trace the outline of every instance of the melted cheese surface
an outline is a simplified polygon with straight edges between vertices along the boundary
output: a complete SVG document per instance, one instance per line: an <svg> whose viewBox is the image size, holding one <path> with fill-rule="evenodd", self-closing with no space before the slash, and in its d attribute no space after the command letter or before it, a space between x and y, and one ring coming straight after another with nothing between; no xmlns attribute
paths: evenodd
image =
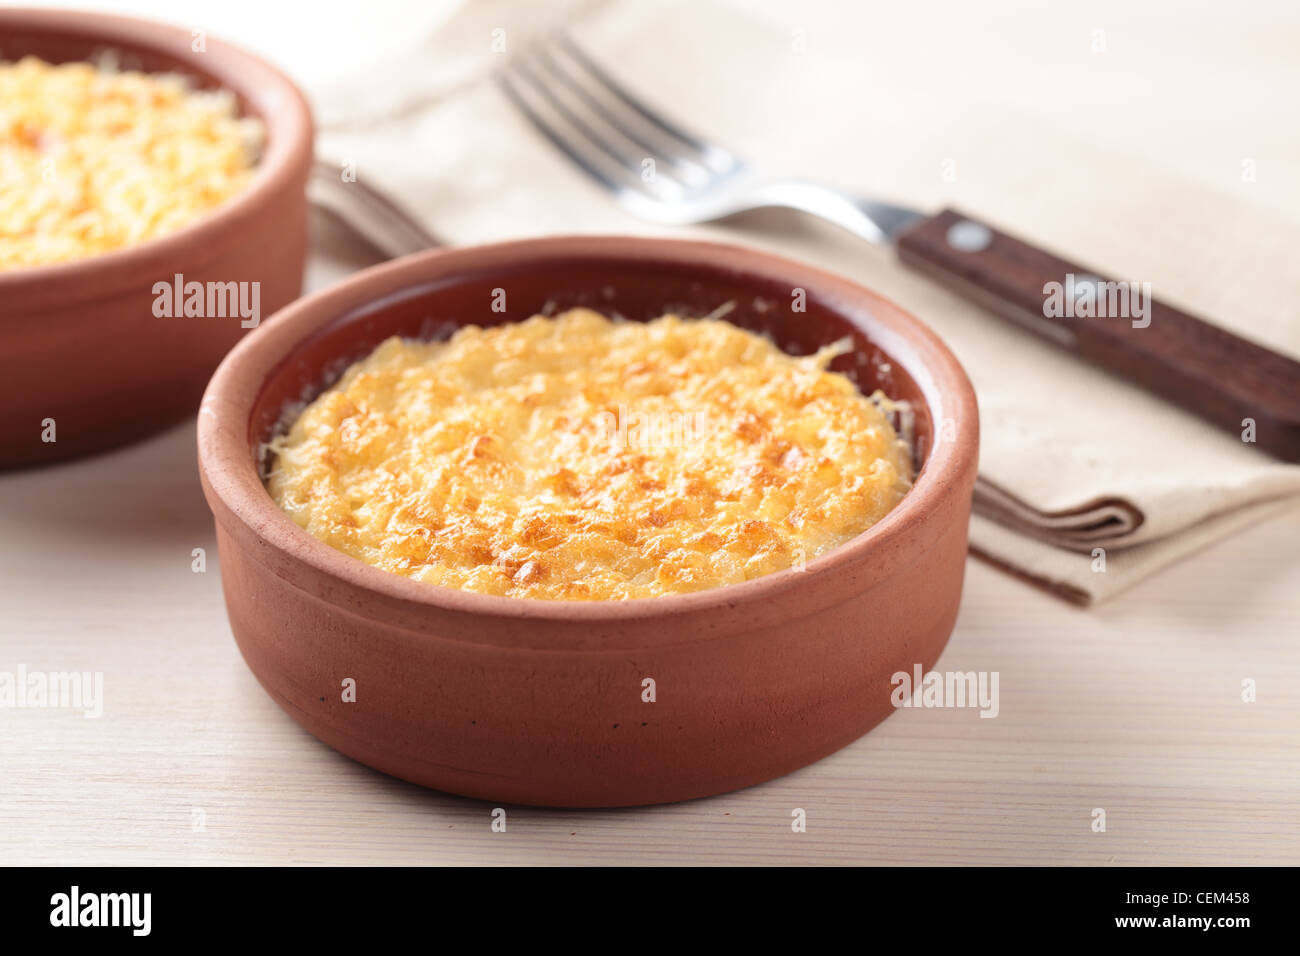
<svg viewBox="0 0 1300 956"><path fill-rule="evenodd" d="M180 75L117 70L82 62L53 65L32 56L13 63L0 63L0 270L75 260L137 244L181 229L246 187L254 173L255 158L265 134L259 119L239 117L233 92L198 90Z"/></svg>
<svg viewBox="0 0 1300 956"><path fill-rule="evenodd" d="M791 357L764 338L717 319L686 319L669 314L648 323L614 322L589 309L492 328L465 327L444 343L388 339L306 407L288 432L270 443L269 493L296 523L330 546L381 569L433 584L512 597L585 600L643 598L724 586L803 564L865 531L894 507L912 484L909 452L877 405L827 365L841 349L827 348L812 356Z"/></svg>

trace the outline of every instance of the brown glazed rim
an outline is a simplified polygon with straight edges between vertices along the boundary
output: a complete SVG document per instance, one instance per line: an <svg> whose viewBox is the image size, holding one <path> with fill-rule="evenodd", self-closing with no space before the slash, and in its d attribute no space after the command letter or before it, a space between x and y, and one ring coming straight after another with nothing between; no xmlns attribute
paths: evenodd
<svg viewBox="0 0 1300 956"><path fill-rule="evenodd" d="M198 418L199 470L210 494L258 539L258 550L268 548L333 580L375 598L409 622L436 610L509 622L589 625L655 619L664 622L715 610L735 612L751 607L758 617L791 598L791 591L851 571L873 551L893 556L923 545L907 536L921 517L947 495L960 494L964 475L972 479L976 463L978 422L974 392L960 364L934 333L891 302L846 279L789 259L742 247L696 241L609 236L574 236L510 241L460 249L435 250L372 267L339 284L293 303L232 349L209 383ZM602 258L704 266L731 275L772 275L800 287L838 311L871 312L871 338L893 360L902 360L922 391L935 421L951 420L959 440L935 442L911 490L889 514L865 532L798 570L780 571L742 583L684 594L620 601L543 600L486 595L419 582L374 567L334 549L310 535L280 510L264 487L250 449L252 413L266 380L316 332L353 309L389 298L400 291L466 272L488 273L522 260L598 260ZM586 649L627 650L627 646L594 633L579 644ZM355 614L357 603L332 587L324 598ZM676 644L684 637L667 626L649 643ZM526 648L533 644L521 633L504 639L512 646ZM557 650L568 645L564 634L548 628ZM808 599L789 603L808 613Z"/></svg>
<svg viewBox="0 0 1300 956"><path fill-rule="evenodd" d="M51 305L96 298L137 283L140 276L161 276L176 262L201 263L232 243L243 240L247 223L262 204L287 187L313 150L313 129L308 105L303 94L285 74L261 58L227 42L209 36L191 73L210 78L236 94L247 110L259 116L266 125L266 147L257 164L255 175L244 189L198 219L176 231L135 245L76 260L0 272L0 300L36 300ZM194 60L189 29L158 22L115 15L74 11L0 8L0 38L17 33L52 34L93 37L96 44L123 52L148 51L181 61ZM0 57L7 53L0 42ZM185 254L200 249L199 256Z"/></svg>

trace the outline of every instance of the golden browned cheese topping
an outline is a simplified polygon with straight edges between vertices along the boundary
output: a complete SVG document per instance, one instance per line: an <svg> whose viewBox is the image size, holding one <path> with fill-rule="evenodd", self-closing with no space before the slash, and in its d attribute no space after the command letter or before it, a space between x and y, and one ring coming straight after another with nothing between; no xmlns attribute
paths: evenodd
<svg viewBox="0 0 1300 956"><path fill-rule="evenodd" d="M424 582L494 595L577 600L644 598L724 586L800 565L868 529L899 502L912 480L909 454L882 411L844 376L826 370L836 348L805 357L788 356L768 340L720 320L665 316L648 323L615 322L586 309L492 328L465 327L443 344L389 338L307 407L286 434L272 442L268 491L294 521L328 545L374 566Z"/></svg>
<svg viewBox="0 0 1300 956"><path fill-rule="evenodd" d="M181 76L112 70L81 62L53 65L31 56L14 63L0 63L0 270L72 260L136 244L184 226L244 188L251 176L263 129L259 120L238 117L232 93L193 90Z"/></svg>

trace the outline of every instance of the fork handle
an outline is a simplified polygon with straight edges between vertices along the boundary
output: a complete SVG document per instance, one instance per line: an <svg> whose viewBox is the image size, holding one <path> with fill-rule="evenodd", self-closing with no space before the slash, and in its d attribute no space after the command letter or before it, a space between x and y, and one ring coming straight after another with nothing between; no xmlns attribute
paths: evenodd
<svg viewBox="0 0 1300 956"><path fill-rule="evenodd" d="M1000 315L1041 334L1079 356L1205 418L1247 441L1252 433L1259 447L1285 461L1300 461L1300 363L1151 298L1149 284L1123 283L1111 287L1105 277L949 208L910 227L895 240L900 260Z"/></svg>

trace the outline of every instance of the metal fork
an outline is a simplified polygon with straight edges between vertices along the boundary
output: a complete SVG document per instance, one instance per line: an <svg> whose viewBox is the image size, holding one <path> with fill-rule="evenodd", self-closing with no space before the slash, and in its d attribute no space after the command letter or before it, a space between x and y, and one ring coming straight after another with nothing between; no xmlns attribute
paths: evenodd
<svg viewBox="0 0 1300 956"><path fill-rule="evenodd" d="M439 246L441 242L426 230L421 223L381 191L356 178L345 182L340 176L340 166L317 159L313 162L308 181L308 195L313 205L339 218L358 235L384 254L396 257Z"/></svg>
<svg viewBox="0 0 1300 956"><path fill-rule="evenodd" d="M824 218L871 242L895 244L899 260L1021 326L1237 434L1246 419L1259 423L1257 446L1286 461L1300 461L1300 362L1236 336L1150 296L1134 310L1123 304L1116 316L1060 307L1058 289L1076 301L1130 303L1131 284L1102 278L1097 273L950 208L932 216L895 205L852 196L826 186L760 170L728 150L697 137L659 115L612 78L565 35L560 36L512 61L497 77L502 89L543 134L638 218L674 225L698 224L763 207L790 207Z"/></svg>
<svg viewBox="0 0 1300 956"><path fill-rule="evenodd" d="M787 207L820 216L871 242L886 242L924 215L909 209L849 195L823 185L761 171L733 153L681 129L645 105L590 59L568 36L560 35L516 59L496 76L505 93L553 144L614 195L627 210L643 219L673 225L698 224L765 207Z"/></svg>

